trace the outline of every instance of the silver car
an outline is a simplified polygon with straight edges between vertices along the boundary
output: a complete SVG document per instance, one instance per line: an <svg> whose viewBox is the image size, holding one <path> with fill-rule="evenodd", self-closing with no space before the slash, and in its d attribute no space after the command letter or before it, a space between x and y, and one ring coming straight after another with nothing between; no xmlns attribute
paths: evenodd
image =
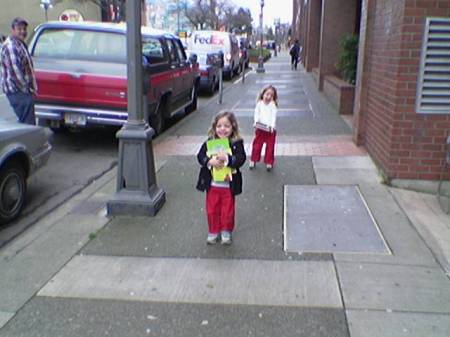
<svg viewBox="0 0 450 337"><path fill-rule="evenodd" d="M51 148L46 130L42 127L7 121L0 121L0 224L8 223L18 217L25 203L27 186L27 178L38 169L46 164L50 156Z"/></svg>

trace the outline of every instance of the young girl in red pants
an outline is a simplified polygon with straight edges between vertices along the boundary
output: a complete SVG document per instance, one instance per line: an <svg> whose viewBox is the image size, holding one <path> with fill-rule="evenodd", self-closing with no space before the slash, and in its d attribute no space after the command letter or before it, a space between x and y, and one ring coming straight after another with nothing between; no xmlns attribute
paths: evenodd
<svg viewBox="0 0 450 337"><path fill-rule="evenodd" d="M235 221L235 196L242 192L242 176L239 168L245 163L246 157L243 141L239 134L238 124L235 116L232 112L224 111L216 115L213 120L212 125L208 133L208 140L203 143L197 155L198 162L200 163L201 167L197 184L197 189L201 191L206 191L206 210L209 229L207 239L207 244L215 244L220 239L222 244L227 245L231 244L232 237L231 236L234 229ZM208 155L208 141L215 139L226 139L229 146L229 152L219 152L213 155ZM231 176L226 176L225 181L215 181L211 172L213 168L220 169L224 167L230 167Z"/></svg>
<svg viewBox="0 0 450 337"><path fill-rule="evenodd" d="M254 115L254 120L255 136L252 145L252 152L249 167L252 170L255 166L256 162L260 161L262 147L265 142L266 145L265 155L264 158L264 162L268 171L272 170L274 163L274 155L276 136L276 122L278 103L277 91L275 87L270 85L263 88L258 97Z"/></svg>

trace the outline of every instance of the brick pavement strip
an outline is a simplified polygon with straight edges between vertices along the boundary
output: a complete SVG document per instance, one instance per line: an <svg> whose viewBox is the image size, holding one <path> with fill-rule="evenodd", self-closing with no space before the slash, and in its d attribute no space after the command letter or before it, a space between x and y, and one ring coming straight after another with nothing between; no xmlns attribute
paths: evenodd
<svg viewBox="0 0 450 337"><path fill-rule="evenodd" d="M276 145L275 154L283 156L367 156L367 152L362 148L355 145L352 141L351 136L306 137L300 137L288 136L279 138ZM191 156L196 154L200 146L205 139L204 136L172 136L166 138L164 141L155 145L155 154L158 156ZM251 150L252 135L243 137L248 155Z"/></svg>

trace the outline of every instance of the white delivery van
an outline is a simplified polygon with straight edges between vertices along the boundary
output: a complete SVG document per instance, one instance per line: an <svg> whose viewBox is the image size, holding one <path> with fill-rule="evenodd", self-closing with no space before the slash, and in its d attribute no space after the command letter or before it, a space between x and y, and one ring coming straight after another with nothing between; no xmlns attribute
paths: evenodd
<svg viewBox="0 0 450 337"><path fill-rule="evenodd" d="M200 53L217 52L222 51L224 54L224 65L223 72L225 77L231 78L235 74L240 73L240 65L239 46L237 38L232 33L217 31L194 31L192 34L187 47L192 52L200 54Z"/></svg>

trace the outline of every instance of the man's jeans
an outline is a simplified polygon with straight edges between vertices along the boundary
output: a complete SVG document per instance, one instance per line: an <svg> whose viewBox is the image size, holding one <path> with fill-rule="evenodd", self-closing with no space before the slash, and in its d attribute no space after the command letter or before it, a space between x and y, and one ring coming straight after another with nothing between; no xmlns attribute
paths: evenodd
<svg viewBox="0 0 450 337"><path fill-rule="evenodd" d="M7 97L14 111L17 116L19 122L22 123L35 125L36 123L35 119L34 104L34 99L32 94L27 94L20 92L12 94L7 94Z"/></svg>

